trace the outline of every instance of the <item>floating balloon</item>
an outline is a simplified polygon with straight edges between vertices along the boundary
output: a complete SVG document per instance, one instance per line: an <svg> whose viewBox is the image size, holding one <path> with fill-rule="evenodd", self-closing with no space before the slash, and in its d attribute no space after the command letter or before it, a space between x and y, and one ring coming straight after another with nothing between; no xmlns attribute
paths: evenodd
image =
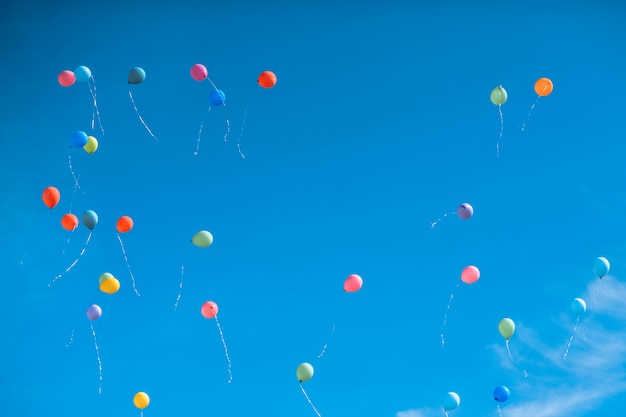
<svg viewBox="0 0 626 417"><path fill-rule="evenodd" d="M87 142L83 147L83 148L87 153L92 154L96 151L98 147L98 143L97 139L93 136L88 136L87 138Z"/></svg>
<svg viewBox="0 0 626 417"><path fill-rule="evenodd" d="M98 222L98 217L96 213L92 210L86 210L82 215L82 221L85 226L90 230L94 229Z"/></svg>
<svg viewBox="0 0 626 417"><path fill-rule="evenodd" d="M71 231L75 230L78 225L79 222L77 216L71 213L67 213L62 217L61 222L62 226L67 230Z"/></svg>
<svg viewBox="0 0 626 417"><path fill-rule="evenodd" d="M553 88L553 84L551 80L547 78L541 78L536 81L536 82L534 86L534 89L536 93L540 96L546 96L550 94L552 92Z"/></svg>
<svg viewBox="0 0 626 417"><path fill-rule="evenodd" d="M86 82L90 79L92 75L91 71L88 67L84 66L79 66L74 70L74 74L77 82Z"/></svg>
<svg viewBox="0 0 626 417"><path fill-rule="evenodd" d="M74 84L76 80L75 74L71 71L69 70L65 70L61 72L60 72L58 76L58 81L60 85L64 87L68 87Z"/></svg>
<svg viewBox="0 0 626 417"><path fill-rule="evenodd" d="M89 320L94 321L101 317L102 313L102 308L98 305L94 304L89 307L88 308L86 313Z"/></svg>
<svg viewBox="0 0 626 417"><path fill-rule="evenodd" d="M150 399L147 393L143 392L138 392L134 395L133 400L133 402L136 408L140 409L144 409L149 405L150 401Z"/></svg>
<svg viewBox="0 0 626 417"><path fill-rule="evenodd" d="M128 75L128 83L131 84L139 84L145 80L146 74L145 70L143 68L139 67L135 67L130 70L130 71Z"/></svg>
<svg viewBox="0 0 626 417"><path fill-rule="evenodd" d="M463 203L458 207L457 212L458 216L462 219L466 220L473 216L473 207L468 203Z"/></svg>
<svg viewBox="0 0 626 417"><path fill-rule="evenodd" d="M507 101L508 96L506 90L500 85L492 90L490 94L490 99L493 104L499 106L503 104Z"/></svg>
<svg viewBox="0 0 626 417"><path fill-rule="evenodd" d="M42 199L44 203L48 208L52 209L57 205L60 200L60 192L56 187L50 186L45 188L42 194Z"/></svg>
<svg viewBox="0 0 626 417"><path fill-rule="evenodd" d="M197 81L202 81L208 77L208 71L206 67L204 65L200 64L196 64L191 67L190 72L192 78Z"/></svg>
<svg viewBox="0 0 626 417"><path fill-rule="evenodd" d="M228 363L228 368L227 368L229 376L228 383L232 382L232 370L231 372L232 364L228 352L228 350L221 327L219 321L217 317L218 311L218 306L215 302L211 301L207 301L202 305L201 309L201 313L205 318L209 319L214 318L219 331L225 354L226 359Z"/></svg>
<svg viewBox="0 0 626 417"><path fill-rule="evenodd" d="M99 289L103 292L107 294L113 294L120 290L120 281L113 277L109 277L105 279L99 284Z"/></svg>
<svg viewBox="0 0 626 417"><path fill-rule="evenodd" d="M362 288L363 282L362 278L359 275L355 274L351 274L345 279L344 284L344 291L349 292L356 292Z"/></svg>
<svg viewBox="0 0 626 417"><path fill-rule="evenodd" d="M444 398L442 404L443 407L446 412L449 411L456 409L460 404L460 398L458 394L454 392L448 392Z"/></svg>
<svg viewBox="0 0 626 417"><path fill-rule="evenodd" d="M584 300L580 298L576 298L570 303L570 308L574 314L579 315L583 314L586 310L586 304Z"/></svg>
<svg viewBox="0 0 626 417"><path fill-rule="evenodd" d="M108 278L112 278L114 277L111 273L107 272L104 272L99 278L99 284L103 283L102 282Z"/></svg>
<svg viewBox="0 0 626 417"><path fill-rule="evenodd" d="M131 217L127 216L121 216L117 221L116 227L118 232L120 233L124 233L130 231L133 227L134 223Z"/></svg>
<svg viewBox="0 0 626 417"><path fill-rule="evenodd" d="M209 100L212 105L217 106L224 104L225 100L225 94L220 90L215 90L211 91L209 95Z"/></svg>
<svg viewBox="0 0 626 417"><path fill-rule="evenodd" d="M603 277L609 272L610 268L610 264L608 260L604 257L598 257L594 262L593 266L593 270L596 277L601 278Z"/></svg>
<svg viewBox="0 0 626 417"><path fill-rule="evenodd" d="M88 141L88 137L86 133L82 131L77 131L72 134L70 141L70 146L73 147L81 148L85 146L86 145Z"/></svg>
<svg viewBox="0 0 626 417"><path fill-rule="evenodd" d="M508 387L504 386L499 386L494 389L493 394L494 400L498 402L504 402L508 399L510 395L510 391Z"/></svg>
<svg viewBox="0 0 626 417"><path fill-rule="evenodd" d="M505 318L500 321L498 325L498 329L501 335L507 340L512 336L515 330L515 324L512 319L508 318Z"/></svg>
<svg viewBox="0 0 626 417"><path fill-rule="evenodd" d="M472 265L471 265L464 268L461 274L461 279L464 283L468 284L472 284L476 282L479 278L480 276L480 272L478 268Z"/></svg>
<svg viewBox="0 0 626 417"><path fill-rule="evenodd" d="M218 312L218 307L216 303L212 301L207 301L202 305L201 309L201 313L205 318L210 319L216 317L216 316Z"/></svg>
<svg viewBox="0 0 626 417"><path fill-rule="evenodd" d="M258 83L261 87L266 88L270 88L274 87L277 81L277 78L275 74L271 71L263 71L259 76L257 80Z"/></svg>
<svg viewBox="0 0 626 417"><path fill-rule="evenodd" d="M314 373L314 369L312 365L308 363L304 362L306 363L302 363L297 367L296 372L296 374L297 378L300 383L305 382L311 379Z"/></svg>
<svg viewBox="0 0 626 417"><path fill-rule="evenodd" d="M198 232L193 236L192 241L193 244L201 248L205 248L210 246L213 242L213 237L211 233L205 230L203 230Z"/></svg>

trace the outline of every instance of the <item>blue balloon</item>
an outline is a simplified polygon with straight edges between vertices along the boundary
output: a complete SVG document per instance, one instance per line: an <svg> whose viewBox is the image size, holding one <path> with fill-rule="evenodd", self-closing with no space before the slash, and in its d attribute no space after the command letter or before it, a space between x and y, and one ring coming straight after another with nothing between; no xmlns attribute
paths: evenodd
<svg viewBox="0 0 626 417"><path fill-rule="evenodd" d="M510 391L508 387L504 386L499 386L494 389L493 393L494 399L498 402L502 402L506 401L509 397L510 395Z"/></svg>
<svg viewBox="0 0 626 417"><path fill-rule="evenodd" d="M209 100L211 104L215 106L219 106L223 104L225 101L225 94L220 90L213 90L209 95Z"/></svg>
<svg viewBox="0 0 626 417"><path fill-rule="evenodd" d="M82 215L82 222L89 230L93 230L97 224L98 222L98 217L96 213L92 210L86 210Z"/></svg>
<svg viewBox="0 0 626 417"><path fill-rule="evenodd" d="M84 82L88 81L91 77L92 75L91 71L88 67L84 66L79 66L74 70L74 74L77 82Z"/></svg>
<svg viewBox="0 0 626 417"><path fill-rule="evenodd" d="M586 310L586 304L584 300L580 298L576 298L571 302L570 306L571 310L577 315L579 315L583 314Z"/></svg>
<svg viewBox="0 0 626 417"><path fill-rule="evenodd" d="M456 408L460 405L460 398L458 394L454 392L448 392L444 398L442 404L443 407L445 411L450 411Z"/></svg>
<svg viewBox="0 0 626 417"><path fill-rule="evenodd" d="M130 71L128 75L128 83L131 84L138 84L144 81L146 76L145 70L140 67L135 67L130 70Z"/></svg>
<svg viewBox="0 0 626 417"><path fill-rule="evenodd" d="M73 133L73 134L70 141L70 146L73 147L81 148L85 146L86 145L88 141L88 137L86 133L82 131L77 131Z"/></svg>
<svg viewBox="0 0 626 417"><path fill-rule="evenodd" d="M593 270L596 277L601 278L606 275L609 271L610 267L610 264L608 260L604 257L598 257L594 262L593 266Z"/></svg>

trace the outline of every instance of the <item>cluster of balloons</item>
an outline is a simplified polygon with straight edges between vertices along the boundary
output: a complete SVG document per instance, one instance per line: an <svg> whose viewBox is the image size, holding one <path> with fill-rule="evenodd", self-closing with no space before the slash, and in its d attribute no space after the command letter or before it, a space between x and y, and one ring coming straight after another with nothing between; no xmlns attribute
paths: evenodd
<svg viewBox="0 0 626 417"><path fill-rule="evenodd" d="M547 96L553 91L553 84L551 80L544 77L537 80L534 85L534 90L538 96L542 97ZM493 104L499 106L503 105L507 101L508 97L507 91L503 87L501 84L492 90L490 94L490 99Z"/></svg>
<svg viewBox="0 0 626 417"><path fill-rule="evenodd" d="M82 83L83 82L87 82L92 76L91 70L85 66L78 66L74 71L68 70L64 70L59 73L57 78L60 85L64 87L68 87L72 85L77 81Z"/></svg>
<svg viewBox="0 0 626 417"><path fill-rule="evenodd" d="M113 294L119 291L120 287L120 283L118 279L114 277L111 273L105 271L99 278L99 289L103 292L107 294Z"/></svg>
<svg viewBox="0 0 626 417"><path fill-rule="evenodd" d="M70 141L70 146L76 148L83 148L87 153L91 154L95 153L99 146L98 141L94 136L88 135L83 131L77 131L72 134Z"/></svg>

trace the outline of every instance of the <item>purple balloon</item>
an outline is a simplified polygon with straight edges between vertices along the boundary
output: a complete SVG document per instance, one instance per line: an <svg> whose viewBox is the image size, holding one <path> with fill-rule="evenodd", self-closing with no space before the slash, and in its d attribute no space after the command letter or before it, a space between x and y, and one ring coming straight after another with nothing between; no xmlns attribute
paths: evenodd
<svg viewBox="0 0 626 417"><path fill-rule="evenodd" d="M458 216L462 219L466 220L473 216L473 207L468 203L463 203L458 207L457 212Z"/></svg>
<svg viewBox="0 0 626 417"><path fill-rule="evenodd" d="M93 321L98 319L102 315L102 311L101 307L95 304L88 307L87 312L87 317L91 320Z"/></svg>

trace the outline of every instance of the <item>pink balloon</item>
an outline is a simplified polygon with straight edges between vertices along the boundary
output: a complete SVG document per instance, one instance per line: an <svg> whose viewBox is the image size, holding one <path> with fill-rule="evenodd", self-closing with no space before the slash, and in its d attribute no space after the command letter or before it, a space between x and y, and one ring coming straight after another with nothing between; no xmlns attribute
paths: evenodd
<svg viewBox="0 0 626 417"><path fill-rule="evenodd" d="M212 301L207 301L202 305L201 309L201 313L204 317L208 319L213 318L217 315L218 311L218 307L216 303Z"/></svg>
<svg viewBox="0 0 626 417"><path fill-rule="evenodd" d="M200 64L196 64L191 67L190 73L192 78L197 81L201 81L208 77L208 71L206 67L204 65Z"/></svg>
<svg viewBox="0 0 626 417"><path fill-rule="evenodd" d="M458 206L457 213L460 218L466 220L473 216L473 207L468 203L464 203Z"/></svg>
<svg viewBox="0 0 626 417"><path fill-rule="evenodd" d="M351 274L345 279L344 284L344 291L349 292L355 292L359 290L362 286L363 285L363 281L361 277L359 275L355 274Z"/></svg>
<svg viewBox="0 0 626 417"><path fill-rule="evenodd" d="M465 283L468 284L472 284L476 282L479 278L480 276L480 272L478 268L474 266L470 265L463 269L461 276L461 280Z"/></svg>
<svg viewBox="0 0 626 417"><path fill-rule="evenodd" d="M58 74L58 81L61 86L68 87L74 84L76 80L75 74L71 71L69 70L65 70Z"/></svg>

